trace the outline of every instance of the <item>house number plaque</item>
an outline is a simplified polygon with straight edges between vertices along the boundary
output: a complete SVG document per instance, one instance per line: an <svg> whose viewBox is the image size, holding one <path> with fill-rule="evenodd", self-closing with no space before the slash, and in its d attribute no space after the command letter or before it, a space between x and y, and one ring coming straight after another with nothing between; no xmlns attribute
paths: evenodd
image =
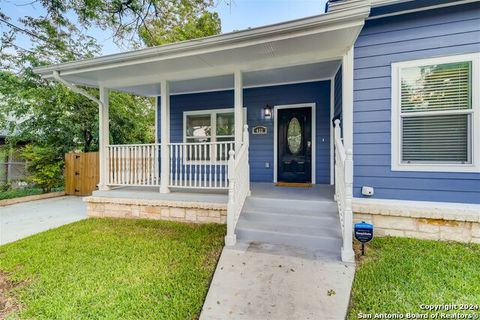
<svg viewBox="0 0 480 320"><path fill-rule="evenodd" d="M263 126L254 126L252 130L252 134L257 135L262 135L267 134L267 127Z"/></svg>

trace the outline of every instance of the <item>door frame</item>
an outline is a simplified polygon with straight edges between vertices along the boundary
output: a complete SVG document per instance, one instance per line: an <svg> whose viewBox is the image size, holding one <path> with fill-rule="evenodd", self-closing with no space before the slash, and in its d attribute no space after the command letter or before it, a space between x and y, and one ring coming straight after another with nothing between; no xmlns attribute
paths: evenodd
<svg viewBox="0 0 480 320"><path fill-rule="evenodd" d="M274 116L273 114L274 123L274 181L272 182L277 183L278 171L278 110L281 109L310 108L312 109L311 116L312 139L311 168L311 183L314 184L316 183L316 171L315 173L316 165L316 126L315 128L316 120L316 103L303 103L301 104L275 105L274 108Z"/></svg>

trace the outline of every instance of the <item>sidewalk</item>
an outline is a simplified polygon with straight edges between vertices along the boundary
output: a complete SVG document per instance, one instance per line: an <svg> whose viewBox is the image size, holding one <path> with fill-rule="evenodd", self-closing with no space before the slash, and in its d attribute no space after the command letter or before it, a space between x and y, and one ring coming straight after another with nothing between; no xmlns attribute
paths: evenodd
<svg viewBox="0 0 480 320"><path fill-rule="evenodd" d="M224 248L205 302L200 319L204 320L221 319L247 319L251 320L270 319L274 320L289 319L327 319L338 320L345 319L348 306L355 269L354 265L347 265L343 263L336 257L325 257L319 258L309 253L286 247L267 245L246 245L238 244L232 248Z"/></svg>
<svg viewBox="0 0 480 320"><path fill-rule="evenodd" d="M8 243L43 231L86 218L86 206L81 197L68 196L60 197L28 202L2 207L0 207L0 245Z"/></svg>

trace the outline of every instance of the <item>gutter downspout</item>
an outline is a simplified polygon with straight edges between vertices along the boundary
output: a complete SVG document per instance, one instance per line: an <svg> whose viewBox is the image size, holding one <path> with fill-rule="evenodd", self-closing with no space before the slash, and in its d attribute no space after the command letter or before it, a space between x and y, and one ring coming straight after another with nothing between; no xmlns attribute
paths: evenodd
<svg viewBox="0 0 480 320"><path fill-rule="evenodd" d="M53 78L57 81L61 83L70 89L74 92L78 93L95 102L101 106L103 106L103 103L98 99L94 96L90 94L86 91L70 83L64 79L60 77L60 75L58 71L53 71Z"/></svg>

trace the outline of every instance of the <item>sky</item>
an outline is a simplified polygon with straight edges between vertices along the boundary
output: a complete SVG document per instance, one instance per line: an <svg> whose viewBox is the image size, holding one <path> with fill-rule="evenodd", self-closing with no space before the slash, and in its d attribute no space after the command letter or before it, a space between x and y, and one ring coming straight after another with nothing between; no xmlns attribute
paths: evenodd
<svg viewBox="0 0 480 320"><path fill-rule="evenodd" d="M324 12L325 4L326 0L231 0L231 5L227 5L228 1L223 0L216 6L212 10L219 13L222 23L222 31L223 33L271 24L294 19L320 14ZM37 16L42 7L38 5L34 6L30 5L33 0L0 0L0 4L3 11L12 19L11 22L16 22L18 18L27 15ZM88 34L96 38L103 48L102 54L111 54L127 50L118 46L111 40L111 35L106 32L96 28L92 28L84 31ZM26 38L20 38L18 44L24 47L28 48L29 44ZM6 27L0 23L0 31Z"/></svg>

